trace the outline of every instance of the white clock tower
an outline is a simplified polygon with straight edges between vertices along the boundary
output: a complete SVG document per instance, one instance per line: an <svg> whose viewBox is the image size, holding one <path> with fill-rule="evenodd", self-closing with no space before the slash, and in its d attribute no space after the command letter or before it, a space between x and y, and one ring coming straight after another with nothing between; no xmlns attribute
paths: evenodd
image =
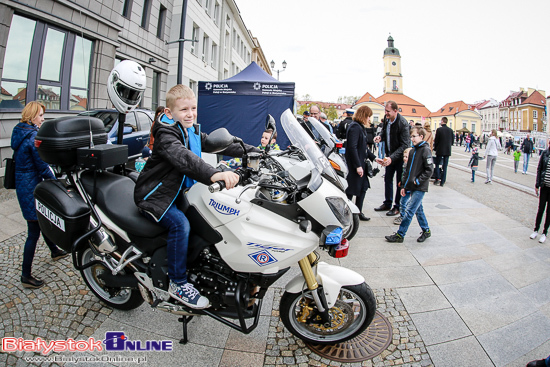
<svg viewBox="0 0 550 367"><path fill-rule="evenodd" d="M384 50L384 54L383 58L384 62L384 70L385 74L383 78L384 80L384 93L403 94L403 83L401 71L401 58L399 52L399 50L394 47L394 40L390 35L388 39L388 47Z"/></svg>

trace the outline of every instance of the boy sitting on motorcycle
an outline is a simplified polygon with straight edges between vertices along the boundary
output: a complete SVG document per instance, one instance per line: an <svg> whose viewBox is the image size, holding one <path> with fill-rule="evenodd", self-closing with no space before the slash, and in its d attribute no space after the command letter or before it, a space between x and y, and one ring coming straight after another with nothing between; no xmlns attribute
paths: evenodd
<svg viewBox="0 0 550 367"><path fill-rule="evenodd" d="M168 231L167 243L168 275L170 279L169 295L189 307L199 309L209 307L209 300L205 297L187 280L186 267L190 224L184 213L173 204L184 189L190 187L197 181L206 185L223 180L227 189L231 189L239 183L239 176L232 171L220 172L201 159L202 145L208 135L200 132L200 125L194 123L197 117L197 102L193 91L185 85L176 85L166 93L166 107L153 126L152 133L154 137L155 147L136 183L134 194L134 201L144 216L153 221L157 222ZM241 146L235 142L221 153L232 156L239 156L243 154ZM246 144L247 152L260 152L254 147Z"/></svg>

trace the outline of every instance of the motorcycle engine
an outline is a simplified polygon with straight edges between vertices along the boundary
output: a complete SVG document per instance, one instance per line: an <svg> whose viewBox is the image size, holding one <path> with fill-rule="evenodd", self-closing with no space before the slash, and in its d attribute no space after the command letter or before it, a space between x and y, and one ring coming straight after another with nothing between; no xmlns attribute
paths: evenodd
<svg viewBox="0 0 550 367"><path fill-rule="evenodd" d="M211 303L213 309L218 309L225 308L236 305L237 286L239 288L239 280L245 280L237 275L217 254L212 251L212 248L206 248L201 253L198 260L188 270L188 277L191 283L199 290L201 294L207 297ZM241 292L241 304L246 304L249 300L249 287L247 284Z"/></svg>

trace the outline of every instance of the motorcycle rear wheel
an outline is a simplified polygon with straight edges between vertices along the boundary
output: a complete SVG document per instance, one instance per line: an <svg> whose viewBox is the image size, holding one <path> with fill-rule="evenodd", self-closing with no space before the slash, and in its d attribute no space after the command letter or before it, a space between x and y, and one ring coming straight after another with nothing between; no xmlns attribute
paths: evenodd
<svg viewBox="0 0 550 367"><path fill-rule="evenodd" d="M376 299L371 289L366 283L342 287L337 301L329 311L331 318L331 325L327 326L315 322L318 318L315 316L316 308L311 291L307 290L303 293L284 293L281 299L280 308L280 316L286 328L295 336L307 342L318 344L337 344L353 338L365 330L373 320L376 309Z"/></svg>
<svg viewBox="0 0 550 367"><path fill-rule="evenodd" d="M88 287L94 294L95 296L108 305L119 310L129 310L137 308L144 302L138 289L133 289L125 288L121 289L111 288L111 293L107 288L105 283L97 276L102 272L111 270L101 264L97 264L80 271L81 275ZM89 248L87 248L79 253L81 264L84 265L94 260L94 256L93 251Z"/></svg>
<svg viewBox="0 0 550 367"><path fill-rule="evenodd" d="M351 226L343 233L343 237L349 239L347 240L351 240L356 234L358 230L360 222L359 215L360 214L353 214L353 218Z"/></svg>

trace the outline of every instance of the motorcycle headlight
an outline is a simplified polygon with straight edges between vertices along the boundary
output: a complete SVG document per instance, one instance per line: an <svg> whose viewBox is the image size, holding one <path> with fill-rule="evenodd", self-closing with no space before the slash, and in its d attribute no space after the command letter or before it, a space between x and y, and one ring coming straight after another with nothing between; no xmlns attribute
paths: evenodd
<svg viewBox="0 0 550 367"><path fill-rule="evenodd" d="M353 216L351 210L343 198L339 197L327 197L326 200L327 203L335 216L342 225L343 227L347 227L351 225Z"/></svg>

